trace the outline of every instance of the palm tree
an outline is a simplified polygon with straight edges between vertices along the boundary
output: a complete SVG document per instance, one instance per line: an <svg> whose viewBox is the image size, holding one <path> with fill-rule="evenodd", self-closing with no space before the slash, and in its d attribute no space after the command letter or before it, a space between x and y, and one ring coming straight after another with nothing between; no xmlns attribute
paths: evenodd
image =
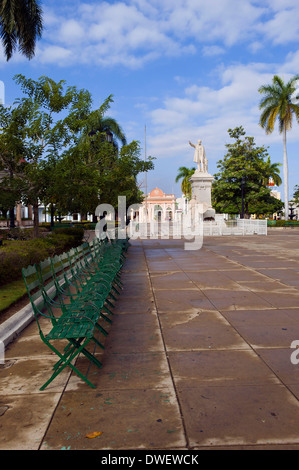
<svg viewBox="0 0 299 470"><path fill-rule="evenodd" d="M13 0L15 1L0 0L0 35L4 49L5 54L7 61L11 58L19 43L19 51L29 59L33 58L35 51L35 46L37 38L41 37L43 27L42 20L42 11L38 1L34 0Z"/></svg>
<svg viewBox="0 0 299 470"><path fill-rule="evenodd" d="M105 117L106 112L109 110L111 101L113 103L112 95L109 95L100 106L98 109L91 111L87 111L87 118L84 114L86 122L79 136L79 145L82 146L82 150L85 154L88 161L89 156L89 145L92 151L97 151L103 142L110 142L115 150L114 159L118 151L118 142L120 141L122 145L126 145L127 141L124 133L121 127L116 120L110 117ZM113 165L113 159L110 159L110 164ZM79 118L79 123L81 122Z"/></svg>
<svg viewBox="0 0 299 470"><path fill-rule="evenodd" d="M189 180L194 173L196 169L194 168L181 167L180 166L178 175L176 177L175 182L178 182L182 177L181 188L182 192L189 201L191 198L191 184Z"/></svg>
<svg viewBox="0 0 299 470"><path fill-rule="evenodd" d="M122 145L126 145L127 143L126 137L121 127L117 121L113 118L109 117L103 117L108 108L109 110L110 102L113 102L111 94L100 107L99 109L91 112L88 118L88 123L85 129L83 134L86 136L91 136L97 133L105 135L106 140L111 141L117 148L117 144L119 141Z"/></svg>
<svg viewBox="0 0 299 470"><path fill-rule="evenodd" d="M117 142L119 142L123 145L126 145L127 141L124 133L121 127L118 122L114 119L110 117L106 117L99 120L97 127L97 131L102 132L106 134L108 141L110 137L113 141L114 145L118 146L117 145Z"/></svg>
<svg viewBox="0 0 299 470"><path fill-rule="evenodd" d="M299 203L299 186L297 185L295 185L294 190L293 198L298 206Z"/></svg>
<svg viewBox="0 0 299 470"><path fill-rule="evenodd" d="M274 183L274 185L279 186L282 184L282 180L280 176L280 172L279 168L281 165L281 163L271 163L270 157L269 155L267 159L264 163L265 180L264 182L265 186L267 186L270 178L272 178Z"/></svg>
<svg viewBox="0 0 299 470"><path fill-rule="evenodd" d="M299 124L299 105L294 103L294 93L296 92L296 84L299 79L299 75L297 75L292 78L285 84L284 80L276 75L273 78L272 84L261 86L258 91L264 95L260 103L260 109L263 109L260 119L260 125L265 129L267 134L273 133L274 125L277 117L279 122L279 132L283 134L283 168L284 190L285 212L285 219L288 219L289 215L288 186L288 165L286 143L286 132L292 128L292 119L294 114ZM299 94L295 98L295 100L299 100Z"/></svg>

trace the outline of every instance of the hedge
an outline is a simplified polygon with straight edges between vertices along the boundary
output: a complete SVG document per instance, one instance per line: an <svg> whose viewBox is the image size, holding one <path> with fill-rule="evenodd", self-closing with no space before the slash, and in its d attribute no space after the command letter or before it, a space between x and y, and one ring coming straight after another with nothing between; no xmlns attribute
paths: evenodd
<svg viewBox="0 0 299 470"><path fill-rule="evenodd" d="M295 220L286 220L280 219L282 220L276 220L270 219L267 221L267 225L271 227L299 227L299 221Z"/></svg>
<svg viewBox="0 0 299 470"><path fill-rule="evenodd" d="M72 248L81 244L83 239L84 229L77 227L76 228L58 229L51 233L43 237L29 240L17 240L5 241L0 248L0 286L21 278L21 268L41 261L56 254L60 254Z"/></svg>

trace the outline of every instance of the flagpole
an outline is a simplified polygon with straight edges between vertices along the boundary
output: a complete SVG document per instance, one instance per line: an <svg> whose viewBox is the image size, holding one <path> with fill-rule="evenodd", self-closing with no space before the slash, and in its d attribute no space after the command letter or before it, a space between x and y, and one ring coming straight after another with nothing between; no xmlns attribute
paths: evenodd
<svg viewBox="0 0 299 470"><path fill-rule="evenodd" d="M147 211L147 171L145 171L145 217L146 225L147 223L148 216ZM146 124L145 126L145 164L147 159L146 141ZM147 228L147 224L146 226Z"/></svg>

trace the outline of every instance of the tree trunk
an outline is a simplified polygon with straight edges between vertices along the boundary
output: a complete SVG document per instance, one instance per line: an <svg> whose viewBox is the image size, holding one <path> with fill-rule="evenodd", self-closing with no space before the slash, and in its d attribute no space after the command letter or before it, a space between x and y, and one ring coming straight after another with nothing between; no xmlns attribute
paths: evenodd
<svg viewBox="0 0 299 470"><path fill-rule="evenodd" d="M50 226L53 227L54 227L54 206L52 202L50 205L50 211L51 217Z"/></svg>
<svg viewBox="0 0 299 470"><path fill-rule="evenodd" d="M38 202L34 202L33 205L34 224L34 228L33 233L34 231L34 237L38 237L39 233L39 217Z"/></svg>
<svg viewBox="0 0 299 470"><path fill-rule="evenodd" d="M287 158L286 137L286 125L284 122L283 131L283 166L284 186L284 192L285 212L285 220L289 220L289 204L288 183L288 162Z"/></svg>
<svg viewBox="0 0 299 470"><path fill-rule="evenodd" d="M10 223L9 225L10 229L15 228L15 220L14 207L13 207L9 209L9 215Z"/></svg>
<svg viewBox="0 0 299 470"><path fill-rule="evenodd" d="M15 227L15 221L14 206L9 209L10 227L9 225L10 229L16 228ZM13 173L11 169L10 171L10 183L12 186L13 177Z"/></svg>

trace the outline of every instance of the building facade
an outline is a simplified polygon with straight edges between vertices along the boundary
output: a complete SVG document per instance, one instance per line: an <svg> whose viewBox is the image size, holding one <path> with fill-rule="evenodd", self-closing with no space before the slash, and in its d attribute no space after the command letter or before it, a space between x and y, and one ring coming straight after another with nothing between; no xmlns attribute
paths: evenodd
<svg viewBox="0 0 299 470"><path fill-rule="evenodd" d="M176 212L176 199L174 194L166 194L160 189L156 187L147 196L143 202L138 214L138 218L141 223L145 222L156 221L161 222L174 220Z"/></svg>

